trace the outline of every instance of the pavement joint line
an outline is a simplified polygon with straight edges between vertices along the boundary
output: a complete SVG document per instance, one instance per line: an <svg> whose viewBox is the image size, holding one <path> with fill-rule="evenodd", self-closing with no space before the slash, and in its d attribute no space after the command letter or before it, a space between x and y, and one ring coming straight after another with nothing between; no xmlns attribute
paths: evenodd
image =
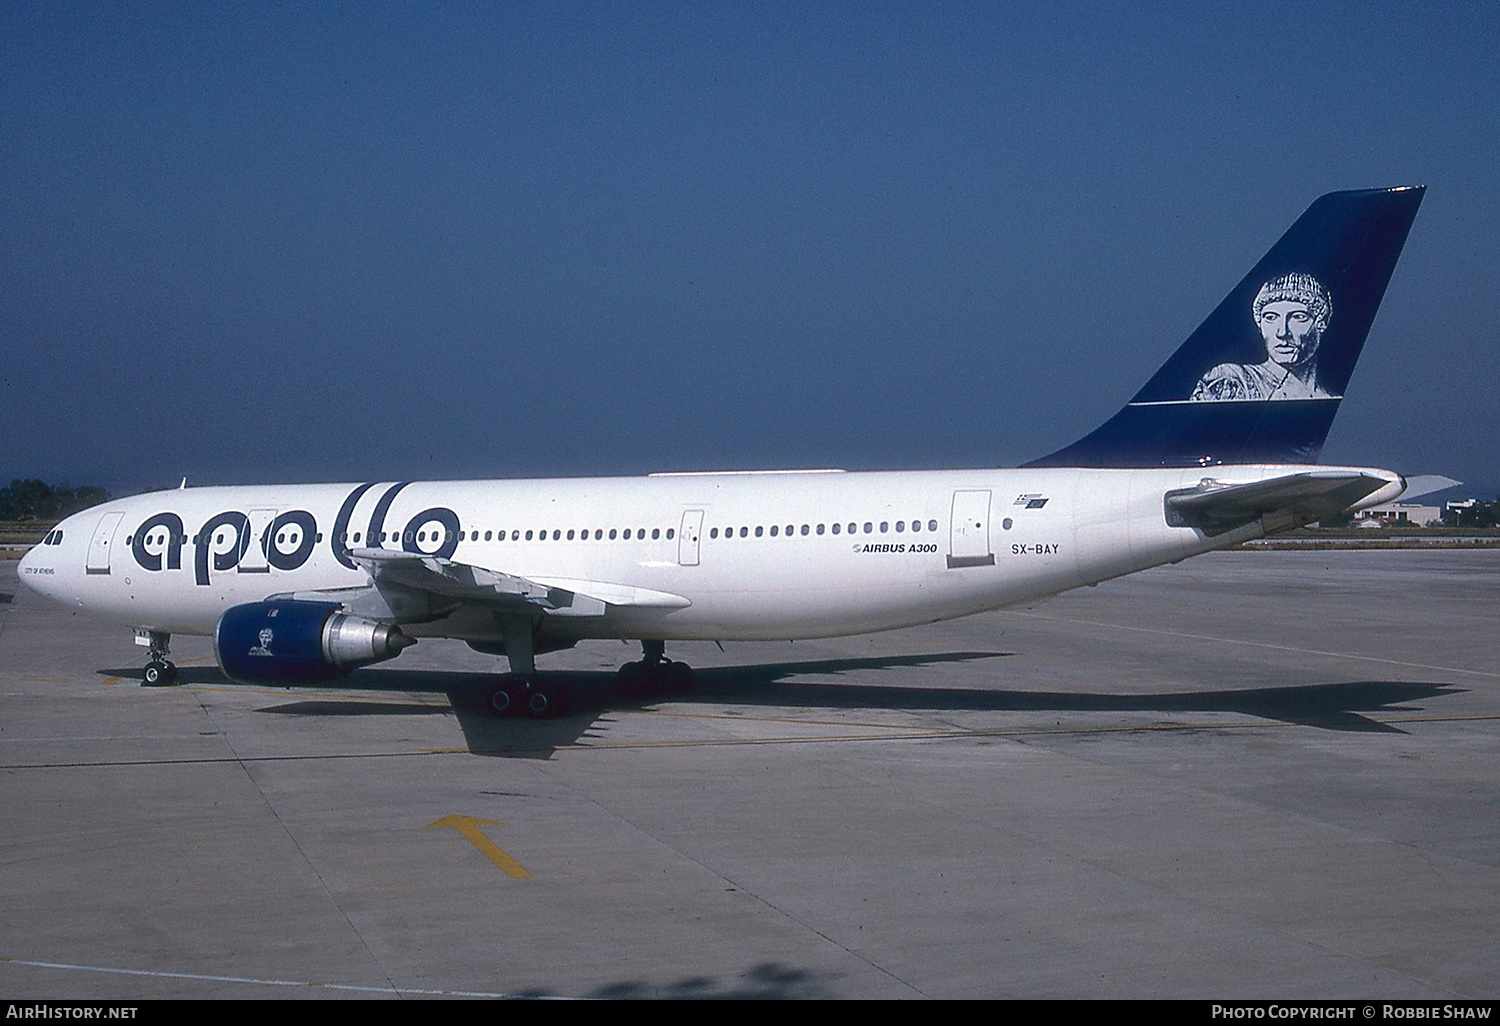
<svg viewBox="0 0 1500 1026"><path fill-rule="evenodd" d="M482 998L513 998L519 995L505 993L413 988L390 986L346 984L234 976L82 965L0 957L0 963L36 968L102 973L107 974L281 987L291 987L405 995L471 997Z"/></svg>
<svg viewBox="0 0 1500 1026"><path fill-rule="evenodd" d="M319 868L318 864L307 852L297 834L282 815L282 810L266 791L261 781L241 756L232 737L224 733L201 694L197 693L194 697L203 716L223 735L222 742L269 813L306 868L318 882L326 898L342 919L350 932L380 972L391 989L396 990L395 983L355 922Z"/></svg>
<svg viewBox="0 0 1500 1026"><path fill-rule="evenodd" d="M687 719L722 720L733 722L766 723L788 723L821 726L844 727L862 727L897 730L910 730L915 728L910 724L896 724L862 721L839 721L789 717L747 716L737 714L674 712L655 710L644 710L648 715ZM952 727L953 731L963 731L962 727Z"/></svg>
<svg viewBox="0 0 1500 1026"><path fill-rule="evenodd" d="M397 758L467 754L484 756L533 751L556 751L623 750L644 748L703 747L927 740L954 740L994 737L1042 737L1112 733L1163 732L1312 727L1317 724L1263 719L1216 722L1126 724L1092 727L1062 727L998 728L983 730L926 730L903 733L848 735L811 735L756 738L705 738L672 740L550 744L543 742L491 748L452 747L408 751L175 759L125 760L62 763L0 764L0 770L60 769L182 765L233 764ZM1454 715L1377 718L1365 717L1375 724L1470 722L1500 720L1500 714L1458 714Z"/></svg>
<svg viewBox="0 0 1500 1026"><path fill-rule="evenodd" d="M366 701L408 704L423 704L439 708L452 707L447 698L437 699L403 693L342 691L311 691L289 688L276 688L272 689L225 685L190 685L179 685L178 689L193 692L207 692L256 695L271 697L335 699L347 701Z"/></svg>
<svg viewBox="0 0 1500 1026"><path fill-rule="evenodd" d="M1310 655L1374 662L1389 665L1500 678L1500 672L1488 671L1419 663L1358 654L1309 649L1273 643L1135 626L1090 619L1062 617L1015 611L1009 615L1045 621L1083 624L1108 627L1113 629L1225 644L1235 644Z"/></svg>

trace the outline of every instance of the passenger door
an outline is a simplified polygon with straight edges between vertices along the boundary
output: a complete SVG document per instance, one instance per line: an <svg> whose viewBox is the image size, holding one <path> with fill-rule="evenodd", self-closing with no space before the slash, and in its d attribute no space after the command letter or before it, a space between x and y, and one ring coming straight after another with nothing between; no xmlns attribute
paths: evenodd
<svg viewBox="0 0 1500 1026"><path fill-rule="evenodd" d="M89 545L86 568L87 574L110 574L110 551L116 531L124 516L124 512L112 512L104 515L96 528Z"/></svg>
<svg viewBox="0 0 1500 1026"><path fill-rule="evenodd" d="M993 565L995 561L990 545L989 518L991 492L987 490L961 490L954 492L950 525L950 551L946 561L949 568Z"/></svg>

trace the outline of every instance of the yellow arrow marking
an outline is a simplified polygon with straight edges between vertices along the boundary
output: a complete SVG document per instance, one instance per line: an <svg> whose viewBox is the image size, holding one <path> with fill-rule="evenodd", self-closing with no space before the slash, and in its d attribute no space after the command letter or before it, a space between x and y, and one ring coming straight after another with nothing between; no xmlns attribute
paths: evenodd
<svg viewBox="0 0 1500 1026"><path fill-rule="evenodd" d="M471 843L494 864L512 878L521 879L532 877L530 873L487 837L479 828L485 825L505 825L504 823L483 820L472 817L459 815L448 815L424 828L451 828L456 830Z"/></svg>

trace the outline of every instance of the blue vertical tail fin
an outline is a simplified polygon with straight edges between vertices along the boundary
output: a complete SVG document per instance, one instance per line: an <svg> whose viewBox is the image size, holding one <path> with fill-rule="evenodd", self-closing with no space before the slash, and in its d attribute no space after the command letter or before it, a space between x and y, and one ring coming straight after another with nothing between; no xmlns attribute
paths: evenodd
<svg viewBox="0 0 1500 1026"><path fill-rule="evenodd" d="M1318 198L1124 408L1090 435L1026 466L1065 467L1158 467L1250 463L1311 463L1316 462L1425 191L1425 186L1332 193Z"/></svg>

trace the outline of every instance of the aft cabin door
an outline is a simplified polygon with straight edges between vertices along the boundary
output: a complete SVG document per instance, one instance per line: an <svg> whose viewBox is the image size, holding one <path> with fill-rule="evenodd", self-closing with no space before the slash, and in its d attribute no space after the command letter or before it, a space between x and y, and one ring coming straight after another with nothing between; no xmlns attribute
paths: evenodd
<svg viewBox="0 0 1500 1026"><path fill-rule="evenodd" d="M124 515L123 511L104 514L91 539L87 557L87 574L110 574L110 552L116 531Z"/></svg>
<svg viewBox="0 0 1500 1026"><path fill-rule="evenodd" d="M989 518L991 492L987 490L964 490L955 492L953 497L950 536L950 551L947 561L949 568L992 565L995 561L990 545Z"/></svg>
<svg viewBox="0 0 1500 1026"><path fill-rule="evenodd" d="M695 566L699 564L701 530L704 517L704 510L688 510L683 514L679 538L679 564L683 566Z"/></svg>

